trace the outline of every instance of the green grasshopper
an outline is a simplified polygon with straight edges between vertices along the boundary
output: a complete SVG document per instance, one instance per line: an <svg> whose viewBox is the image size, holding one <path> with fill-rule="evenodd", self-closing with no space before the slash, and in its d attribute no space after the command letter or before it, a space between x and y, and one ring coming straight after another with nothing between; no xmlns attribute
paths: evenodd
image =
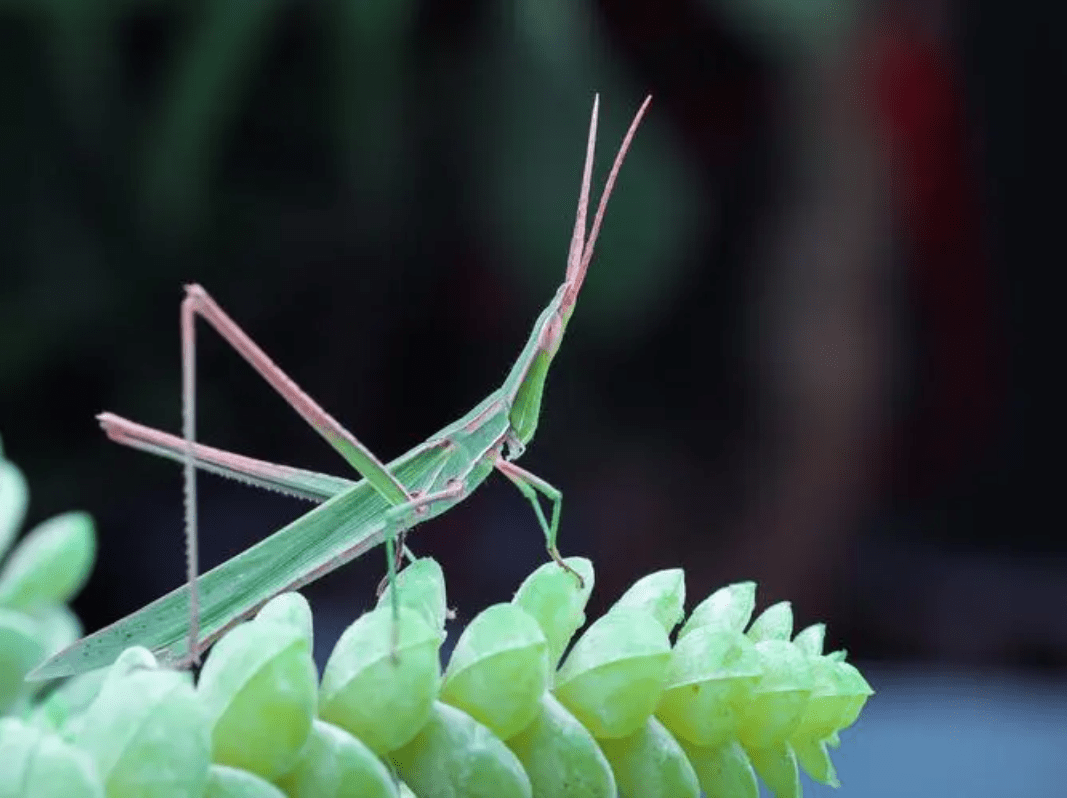
<svg viewBox="0 0 1067 798"><path fill-rule="evenodd" d="M103 429L116 442L184 463L189 582L136 612L80 640L37 668L29 678L44 679L75 674L111 664L127 646L142 645L153 651L162 665L188 667L222 634L278 594L304 586L384 541L391 585L404 547L402 533L463 501L495 469L509 479L532 504L552 559L568 570L555 544L561 505L561 491L514 463L536 431L546 376L573 310L593 253L607 203L632 138L651 100L648 96L637 112L616 156L587 237L587 218L599 99L594 101L574 231L569 249L565 279L536 322L526 344L502 386L464 416L386 466L306 394L229 318L200 285L187 286L182 312L184 437L174 436L107 413L97 416ZM299 414L343 456L362 478L356 481L257 460L195 443L194 381L196 315L202 317L230 343ZM318 502L319 506L267 538L202 575L197 576L196 468ZM547 520L538 499L539 492L553 505ZM393 613L398 613L397 590L392 589Z"/></svg>

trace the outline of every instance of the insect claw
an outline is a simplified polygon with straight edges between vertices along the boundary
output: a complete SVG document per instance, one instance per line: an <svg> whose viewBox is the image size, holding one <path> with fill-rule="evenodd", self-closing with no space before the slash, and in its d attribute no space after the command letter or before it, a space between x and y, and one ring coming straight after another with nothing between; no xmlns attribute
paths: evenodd
<svg viewBox="0 0 1067 798"><path fill-rule="evenodd" d="M577 571L566 563L562 558L558 550L554 547L550 547L548 550L551 558L559 567L573 575L577 581L580 590L584 590L585 586L584 579Z"/></svg>

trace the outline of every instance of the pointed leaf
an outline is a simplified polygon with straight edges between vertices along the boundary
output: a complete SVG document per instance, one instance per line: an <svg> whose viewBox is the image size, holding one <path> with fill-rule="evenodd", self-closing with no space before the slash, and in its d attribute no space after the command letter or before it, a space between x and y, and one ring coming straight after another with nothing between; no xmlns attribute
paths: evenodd
<svg viewBox="0 0 1067 798"><path fill-rule="evenodd" d="M635 582L612 607L608 612L625 607L635 607L647 611L659 620L669 634L680 621L684 613L685 593L684 571L679 568L659 571L645 576Z"/></svg>

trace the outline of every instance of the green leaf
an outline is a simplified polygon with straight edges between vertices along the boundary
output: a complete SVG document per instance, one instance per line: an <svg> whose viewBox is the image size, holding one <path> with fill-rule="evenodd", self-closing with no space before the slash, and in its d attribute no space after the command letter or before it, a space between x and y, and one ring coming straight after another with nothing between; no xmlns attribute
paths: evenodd
<svg viewBox="0 0 1067 798"><path fill-rule="evenodd" d="M677 737L697 745L715 748L737 737L742 709L751 700L752 692L761 675L761 663L754 644L739 631L708 626L695 630L679 641L673 649L665 687L655 713Z"/></svg>
<svg viewBox="0 0 1067 798"><path fill-rule="evenodd" d="M364 614L346 629L338 641L324 669L319 694L319 717L348 731L380 755L408 743L427 721L437 695L440 678L439 646L441 641L437 630L431 628L416 611L401 606L398 625L395 658L392 649L394 631L392 614L389 608L383 607Z"/></svg>
<svg viewBox="0 0 1067 798"><path fill-rule="evenodd" d="M233 628L216 645L202 668L198 685L198 694L212 725L212 762L245 769L271 781L288 770L296 760L309 735L317 704L317 675L305 632L298 625L258 619Z"/></svg>
<svg viewBox="0 0 1067 798"><path fill-rule="evenodd" d="M808 775L812 780L833 787L841 786L827 749L827 744L825 740L815 741L792 740L791 743L799 765Z"/></svg>
<svg viewBox="0 0 1067 798"><path fill-rule="evenodd" d="M45 605L65 603L81 589L88 577L94 562L96 546L94 527L91 517L85 512L68 512L47 520L29 532L16 547L0 573L0 605L18 609L28 609Z"/></svg>
<svg viewBox="0 0 1067 798"><path fill-rule="evenodd" d="M105 793L94 764L88 754L76 748L53 733L24 723L13 718L0 718L0 792L2 798L104 798Z"/></svg>
<svg viewBox="0 0 1067 798"><path fill-rule="evenodd" d="M139 667L136 663L117 662L97 696L87 710L75 743L92 757L110 798L185 798L190 795L201 795L207 780L211 746L209 719L194 690L188 673Z"/></svg>
<svg viewBox="0 0 1067 798"><path fill-rule="evenodd" d="M310 606L305 597L295 591L281 594L268 601L255 617L256 621L270 621L290 624L299 629L307 641L309 650L314 651L313 638L313 618Z"/></svg>
<svg viewBox="0 0 1067 798"><path fill-rule="evenodd" d="M105 668L79 675L65 681L49 693L43 702L39 704L34 714L35 722L44 723L49 728L63 731L66 736L76 736L75 725L80 715L86 710L99 693L110 669Z"/></svg>
<svg viewBox="0 0 1067 798"><path fill-rule="evenodd" d="M804 653L810 656L818 656L822 655L825 637L825 624L819 623L812 625L797 633L793 640L794 644Z"/></svg>
<svg viewBox="0 0 1067 798"><path fill-rule="evenodd" d="M211 764L203 798L286 798L285 794L274 785L258 776L249 772L223 765Z"/></svg>
<svg viewBox="0 0 1067 798"><path fill-rule="evenodd" d="M670 644L666 632L658 619L644 610L624 608L609 613L594 622L576 643L557 674L555 696L597 737L621 737L632 733L643 724L653 712L664 685L671 656Z"/></svg>
<svg viewBox="0 0 1067 798"><path fill-rule="evenodd" d="M547 641L550 667L554 670L574 634L585 622L584 610L595 582L594 568L587 558L569 557L563 561L583 578L581 587L572 575L551 561L540 566L523 581L512 600L516 604L536 619Z"/></svg>
<svg viewBox="0 0 1067 798"><path fill-rule="evenodd" d="M530 779L534 797L543 798L613 798L617 795L615 779L610 763L588 730L549 693L542 694L534 720L518 734L507 741L508 747L515 753ZM634 793L646 798L644 793Z"/></svg>
<svg viewBox="0 0 1067 798"><path fill-rule="evenodd" d="M643 609L657 618L669 634L680 621L684 613L685 593L685 584L684 571L679 568L658 571L643 577L635 582L611 608L608 612L627 607Z"/></svg>
<svg viewBox="0 0 1067 798"><path fill-rule="evenodd" d="M753 621L747 633L748 637L754 642L769 640L788 641L792 635L793 625L793 618L791 604L787 601L783 601L770 606Z"/></svg>
<svg viewBox="0 0 1067 798"><path fill-rule="evenodd" d="M31 617L37 622L46 652L46 656L50 656L75 642L83 634L83 628L79 619L66 604L45 606L30 612Z"/></svg>
<svg viewBox="0 0 1067 798"><path fill-rule="evenodd" d="M676 739L656 717L650 717L642 727L627 737L600 740L599 744L610 764L621 794L646 798L699 798L700 788L697 776L683 749Z"/></svg>
<svg viewBox="0 0 1067 798"><path fill-rule="evenodd" d="M40 638L38 625L30 617L17 611L0 608L0 714L6 713L28 689L24 681L25 677L45 656L44 643Z"/></svg>
<svg viewBox="0 0 1067 798"><path fill-rule="evenodd" d="M22 473L15 465L0 458L0 559L6 553L15 537L24 519L28 503L28 488Z"/></svg>
<svg viewBox="0 0 1067 798"><path fill-rule="evenodd" d="M388 769L366 745L346 731L326 722L315 720L311 734L294 768L276 781L283 790L289 798L397 798L398 792Z"/></svg>
<svg viewBox="0 0 1067 798"><path fill-rule="evenodd" d="M694 608L677 636L679 640L695 629L707 626L722 629L730 629L741 632L748 623L755 606L755 582L747 581L729 585L719 589Z"/></svg>
<svg viewBox="0 0 1067 798"><path fill-rule="evenodd" d="M809 661L792 643L780 640L763 640L755 645L760 660L761 674L753 690L752 697L743 708L740 726L740 739L747 750L767 748L787 739L793 734L802 719L812 691L813 680Z"/></svg>
<svg viewBox="0 0 1067 798"><path fill-rule="evenodd" d="M433 558L420 558L409 564L397 574L396 583L399 592L398 601L401 607L408 607L420 614L430 627L439 631L443 641L445 621L449 616L447 604L444 575L440 566ZM377 601L378 608L391 606L392 586L387 585Z"/></svg>
<svg viewBox="0 0 1067 798"><path fill-rule="evenodd" d="M746 749L755 770L777 798L800 798L801 792L797 759L792 747L786 742L777 742L772 745L758 749Z"/></svg>
<svg viewBox="0 0 1067 798"><path fill-rule="evenodd" d="M390 757L404 781L419 798L532 798L532 790L529 778L515 754L487 728L462 711L441 702L435 702L428 722L408 744L393 752Z"/></svg>
<svg viewBox="0 0 1067 798"><path fill-rule="evenodd" d="M679 739L698 777L701 787L706 795L718 798L759 798L759 787L755 772L747 754L740 744L735 741L719 747L706 747L696 746Z"/></svg>
<svg viewBox="0 0 1067 798"><path fill-rule="evenodd" d="M456 643L440 691L440 700L465 711L505 741L528 725L539 711L541 697L549 685L550 675L546 639L537 622L520 607L514 604L505 603L491 606L472 619Z"/></svg>

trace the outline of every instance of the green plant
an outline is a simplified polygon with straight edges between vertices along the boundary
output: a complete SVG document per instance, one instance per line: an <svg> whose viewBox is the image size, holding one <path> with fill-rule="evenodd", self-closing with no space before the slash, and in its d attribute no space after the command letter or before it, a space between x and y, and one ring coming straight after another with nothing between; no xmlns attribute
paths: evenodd
<svg viewBox="0 0 1067 798"><path fill-rule="evenodd" d="M48 657L71 644L83 634L81 625L66 603L80 590L91 571L95 555L95 534L91 518L83 512L70 512L53 517L29 531L4 560L24 519L28 503L28 489L21 471L4 457L0 445L0 561L4 562L0 570L0 714L17 711L28 703L41 685L24 681L25 675Z"/></svg>
<svg viewBox="0 0 1067 798"><path fill-rule="evenodd" d="M435 560L418 559L398 575L400 619L395 651L389 593L341 635L319 679L311 655L311 610L301 595L289 592L269 602L254 619L231 629L212 650L195 685L190 674L160 667L147 649L129 648L112 667L77 676L0 724L0 795L139 796L495 796L697 796L757 796L757 772L780 797L800 795L797 764L820 782L837 782L825 750L856 717L872 690L841 653L822 655L823 626L811 626L793 637L790 605L774 604L749 625L755 602L755 584L740 583L718 590L689 613L672 648L669 635L682 619L686 587L681 569L659 571L638 581L562 655L580 626L595 576L589 560L569 557L567 564L582 574L584 586L553 562L546 563L525 580L510 603L494 605L473 618L460 635L442 675L439 656L448 614L443 573Z"/></svg>

